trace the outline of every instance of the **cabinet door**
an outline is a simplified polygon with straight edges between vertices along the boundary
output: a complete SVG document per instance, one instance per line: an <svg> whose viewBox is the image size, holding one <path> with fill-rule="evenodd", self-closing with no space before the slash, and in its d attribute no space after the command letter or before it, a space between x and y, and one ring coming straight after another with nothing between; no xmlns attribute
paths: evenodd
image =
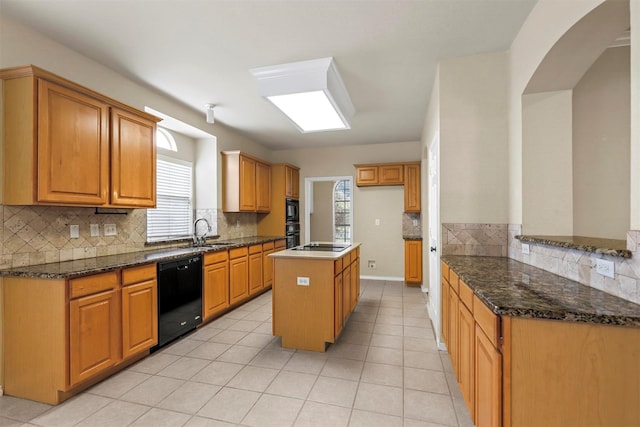
<svg viewBox="0 0 640 427"><path fill-rule="evenodd" d="M441 292L441 317L442 339L445 345L449 348L449 329L450 325L449 310L449 299L450 285L443 275L441 283L442 294Z"/></svg>
<svg viewBox="0 0 640 427"><path fill-rule="evenodd" d="M263 252L263 284L264 288L270 288L273 284L273 260L268 256L275 251L272 249Z"/></svg>
<svg viewBox="0 0 640 427"><path fill-rule="evenodd" d="M350 267L351 273L351 311L353 311L359 299L359 291L360 293L359 284L359 259L355 259L352 263Z"/></svg>
<svg viewBox="0 0 640 427"><path fill-rule="evenodd" d="M111 114L111 205L134 207L156 207L156 147L155 142L156 124L152 121L113 107Z"/></svg>
<svg viewBox="0 0 640 427"><path fill-rule="evenodd" d="M474 412L474 375L475 371L474 362L474 346L475 322L472 314L466 306L460 303L458 315L459 339L459 346L458 350L459 360L459 371L458 380L462 394L473 420Z"/></svg>
<svg viewBox="0 0 640 427"><path fill-rule="evenodd" d="M291 181L291 197L294 199L299 199L300 195L299 186L299 170L294 168L292 168Z"/></svg>
<svg viewBox="0 0 640 427"><path fill-rule="evenodd" d="M69 345L70 385L72 386L101 372L119 362L121 337L120 332L120 312L118 300L118 291L112 290L72 300L69 304Z"/></svg>
<svg viewBox="0 0 640 427"><path fill-rule="evenodd" d="M258 162L256 164L256 210L259 212L270 212L271 208L271 166Z"/></svg>
<svg viewBox="0 0 640 427"><path fill-rule="evenodd" d="M404 166L404 212L421 212L421 197L420 193L421 189L420 180L421 180L420 171L420 164L408 164Z"/></svg>
<svg viewBox="0 0 640 427"><path fill-rule="evenodd" d="M72 204L100 206L108 203L109 179L109 109L106 104L44 80L38 80L38 133L37 156L37 202Z"/></svg>
<svg viewBox="0 0 640 427"><path fill-rule="evenodd" d="M245 256L229 260L229 274L230 304L234 304L248 297L249 294L248 289L248 256Z"/></svg>
<svg viewBox="0 0 640 427"><path fill-rule="evenodd" d="M351 298L351 285L350 287L351 279L351 271L350 266L346 266L343 271L343 299L342 303L343 309L343 319L346 320L349 315L351 311L351 304L350 306Z"/></svg>
<svg viewBox="0 0 640 427"><path fill-rule="evenodd" d="M263 261L262 252L258 252L249 255L249 294L252 295L259 291L263 289Z"/></svg>
<svg viewBox="0 0 640 427"><path fill-rule="evenodd" d="M379 166L379 185L402 185L404 180L404 174L403 165L383 165Z"/></svg>
<svg viewBox="0 0 640 427"><path fill-rule="evenodd" d="M334 337L338 337L342 329L343 325L343 276L341 272L335 276L334 281Z"/></svg>
<svg viewBox="0 0 640 427"><path fill-rule="evenodd" d="M405 240L405 283L419 284L422 283L422 241L418 240Z"/></svg>
<svg viewBox="0 0 640 427"><path fill-rule="evenodd" d="M492 344L489 339L478 325L475 325L475 397L474 422L477 427L497 427L501 425L502 421L502 403L501 399L502 391L501 385L502 381L502 356Z"/></svg>
<svg viewBox="0 0 640 427"><path fill-rule="evenodd" d="M293 198L293 168L289 167L290 166L285 166L285 197L288 198Z"/></svg>
<svg viewBox="0 0 640 427"><path fill-rule="evenodd" d="M356 186L379 185L378 172L378 167L374 165L372 166L356 166Z"/></svg>
<svg viewBox="0 0 640 427"><path fill-rule="evenodd" d="M158 342L157 290L157 280L148 280L132 285L126 286L122 288L122 326L123 359L150 348Z"/></svg>
<svg viewBox="0 0 640 427"><path fill-rule="evenodd" d="M239 197L240 211L256 211L256 164L255 160L249 158L241 155L239 159L240 183L239 191L240 191Z"/></svg>
<svg viewBox="0 0 640 427"><path fill-rule="evenodd" d="M206 319L227 308L230 304L229 295L229 265L227 261L223 261L209 265L204 267L203 274L203 308L204 318Z"/></svg>
<svg viewBox="0 0 640 427"><path fill-rule="evenodd" d="M454 292L452 287L450 287L449 294L449 342L448 349L453 368L457 377L459 372L458 367L458 321L459 317L457 314L459 310L459 302L458 295Z"/></svg>

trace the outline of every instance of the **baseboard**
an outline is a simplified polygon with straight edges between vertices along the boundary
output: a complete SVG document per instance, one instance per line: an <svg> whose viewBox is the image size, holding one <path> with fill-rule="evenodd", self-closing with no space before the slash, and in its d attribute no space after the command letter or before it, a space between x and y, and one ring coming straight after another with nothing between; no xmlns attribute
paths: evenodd
<svg viewBox="0 0 640 427"><path fill-rule="evenodd" d="M389 276L390 277L384 276L367 276L361 275L360 278L362 280L370 280L391 281L399 281L403 282L405 278L401 277L397 277Z"/></svg>

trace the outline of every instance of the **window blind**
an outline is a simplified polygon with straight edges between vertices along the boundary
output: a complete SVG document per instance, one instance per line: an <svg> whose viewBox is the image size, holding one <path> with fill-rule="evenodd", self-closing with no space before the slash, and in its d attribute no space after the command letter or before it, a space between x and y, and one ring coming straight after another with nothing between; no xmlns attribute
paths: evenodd
<svg viewBox="0 0 640 427"><path fill-rule="evenodd" d="M157 158L157 176L156 187L157 191L156 208L147 210L147 241L169 240L191 236L193 215L192 202L192 163L166 160Z"/></svg>

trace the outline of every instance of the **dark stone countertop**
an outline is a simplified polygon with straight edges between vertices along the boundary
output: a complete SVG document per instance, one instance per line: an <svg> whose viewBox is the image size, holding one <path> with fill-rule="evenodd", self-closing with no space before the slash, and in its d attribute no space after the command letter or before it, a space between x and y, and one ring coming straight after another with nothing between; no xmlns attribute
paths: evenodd
<svg viewBox="0 0 640 427"><path fill-rule="evenodd" d="M495 314L508 316L571 321L614 325L640 327L640 305L631 302L529 265L503 257L445 256L441 258L452 269Z"/></svg>
<svg viewBox="0 0 640 427"><path fill-rule="evenodd" d="M7 276L52 279L64 279L105 272L117 269L180 258L195 254L214 252L225 250L283 239L285 236L255 236L216 242L209 242L205 247L189 247L162 249L127 253L69 261L43 264L0 270L0 276Z"/></svg>
<svg viewBox="0 0 640 427"><path fill-rule="evenodd" d="M423 240L422 236L420 235L411 235L405 234L404 236L403 234L403 239L406 240Z"/></svg>
<svg viewBox="0 0 640 427"><path fill-rule="evenodd" d="M519 235L514 237L524 243L540 244L563 248L580 250L593 253L625 258L631 258L631 251L627 250L625 240L608 239L577 236L547 236Z"/></svg>

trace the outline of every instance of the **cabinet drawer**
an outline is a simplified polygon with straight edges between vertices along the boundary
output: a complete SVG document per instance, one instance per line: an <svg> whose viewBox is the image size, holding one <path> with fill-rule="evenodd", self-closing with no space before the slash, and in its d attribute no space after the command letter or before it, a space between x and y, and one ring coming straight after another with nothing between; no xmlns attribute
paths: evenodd
<svg viewBox="0 0 640 427"><path fill-rule="evenodd" d="M236 248L229 250L229 258L232 259L243 257L248 255L248 248L246 247L242 247L240 248Z"/></svg>
<svg viewBox="0 0 640 427"><path fill-rule="evenodd" d="M262 250L262 245L260 244L256 245L253 245L249 247L249 254L253 254L260 253Z"/></svg>
<svg viewBox="0 0 640 427"><path fill-rule="evenodd" d="M448 264L447 265L444 261L442 262L441 263L441 273L443 278L448 282L450 279L450 270Z"/></svg>
<svg viewBox="0 0 640 427"><path fill-rule="evenodd" d="M479 327L485 332L487 336L495 347L499 348L500 324L500 317L492 312L475 294L474 297L474 311L473 309L474 318Z"/></svg>
<svg viewBox="0 0 640 427"><path fill-rule="evenodd" d="M455 292L457 295L459 292L459 278L457 274L454 271L450 270L449 275L449 282L451 286L451 287Z"/></svg>
<svg viewBox="0 0 640 427"><path fill-rule="evenodd" d="M228 260L228 253L227 249L222 251L214 252L210 253L206 253L204 256L204 265L208 265L213 264L219 262L223 262Z"/></svg>
<svg viewBox="0 0 640 427"><path fill-rule="evenodd" d="M71 299L96 293L116 288L119 281L117 271L107 273L99 274L69 280L69 298Z"/></svg>
<svg viewBox="0 0 640 427"><path fill-rule="evenodd" d="M274 242L266 242L268 243L263 243L262 248L263 251L267 251L275 249L274 248Z"/></svg>
<svg viewBox="0 0 640 427"><path fill-rule="evenodd" d="M141 282L146 280L155 279L156 275L156 264L147 264L147 265L136 267L124 269L122 272L122 282L123 286Z"/></svg>
<svg viewBox="0 0 640 427"><path fill-rule="evenodd" d="M473 311L473 296L474 296L473 292L469 286L461 280L459 280L459 298L467 308L471 311Z"/></svg>
<svg viewBox="0 0 640 427"><path fill-rule="evenodd" d="M343 268L343 258L340 258L334 261L334 274L336 275L342 272Z"/></svg>
<svg viewBox="0 0 640 427"><path fill-rule="evenodd" d="M276 250L280 250L285 248L286 246L286 240L282 239L275 242L274 246Z"/></svg>

